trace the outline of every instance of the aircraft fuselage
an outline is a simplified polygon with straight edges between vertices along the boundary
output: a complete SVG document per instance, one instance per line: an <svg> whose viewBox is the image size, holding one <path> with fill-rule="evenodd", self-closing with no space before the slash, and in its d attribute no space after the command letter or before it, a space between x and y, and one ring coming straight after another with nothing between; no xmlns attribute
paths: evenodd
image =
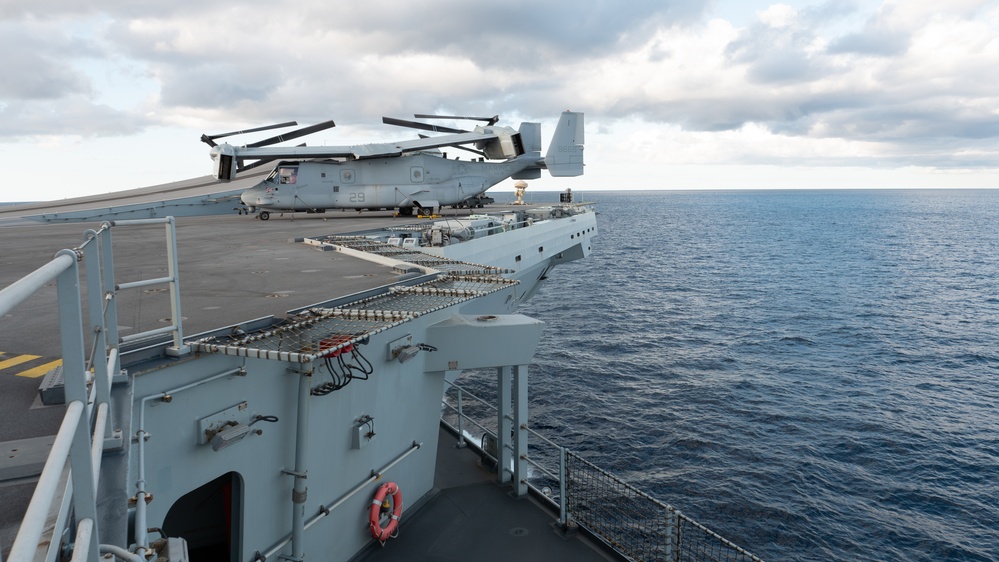
<svg viewBox="0 0 999 562"><path fill-rule="evenodd" d="M312 211L331 209L388 209L456 205L469 198L480 194L504 179L537 163L538 155L525 155L500 163L453 160L429 154L413 154L399 157L341 161L297 161L279 163L267 179L243 192L241 199L251 210Z"/></svg>

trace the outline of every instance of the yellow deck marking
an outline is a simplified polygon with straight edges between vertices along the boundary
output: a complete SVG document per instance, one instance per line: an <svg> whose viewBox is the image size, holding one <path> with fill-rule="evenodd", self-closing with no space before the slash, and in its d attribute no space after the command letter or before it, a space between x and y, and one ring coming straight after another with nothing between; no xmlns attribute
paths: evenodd
<svg viewBox="0 0 999 562"><path fill-rule="evenodd" d="M1 370L18 365L27 362L40 358L40 356L30 355L19 355L11 358L0 362L0 370Z"/></svg>
<svg viewBox="0 0 999 562"><path fill-rule="evenodd" d="M23 371L24 372L16 373L16 376L31 378L36 378L44 375L56 367L62 365L62 360L60 359Z"/></svg>

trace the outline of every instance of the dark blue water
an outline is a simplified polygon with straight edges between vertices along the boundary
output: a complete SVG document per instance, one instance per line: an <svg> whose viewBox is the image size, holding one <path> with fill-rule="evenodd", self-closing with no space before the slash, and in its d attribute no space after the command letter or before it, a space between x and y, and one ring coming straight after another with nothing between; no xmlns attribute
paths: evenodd
<svg viewBox="0 0 999 562"><path fill-rule="evenodd" d="M560 441L767 560L999 560L999 191L961 191L590 192L584 199L598 202L600 234L589 259L556 269L540 295L521 311L548 323L531 375L532 425L551 429Z"/></svg>

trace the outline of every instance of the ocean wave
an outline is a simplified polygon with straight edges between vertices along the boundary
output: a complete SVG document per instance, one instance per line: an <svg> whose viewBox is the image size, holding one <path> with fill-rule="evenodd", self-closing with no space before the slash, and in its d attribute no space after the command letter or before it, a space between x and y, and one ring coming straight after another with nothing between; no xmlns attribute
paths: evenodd
<svg viewBox="0 0 999 562"><path fill-rule="evenodd" d="M559 440L766 559L823 560L999 560L999 488L992 474L999 463L999 393L994 382L999 366L999 241L991 230L999 213L999 192L808 192L592 194L602 212L592 258L558 267L539 297L520 310L547 323L531 372L532 423L552 429Z"/></svg>

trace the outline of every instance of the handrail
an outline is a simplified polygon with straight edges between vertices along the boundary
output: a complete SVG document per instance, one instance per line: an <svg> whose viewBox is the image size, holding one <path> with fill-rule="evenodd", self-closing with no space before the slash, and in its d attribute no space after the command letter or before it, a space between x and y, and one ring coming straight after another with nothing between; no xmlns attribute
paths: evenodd
<svg viewBox="0 0 999 562"><path fill-rule="evenodd" d="M660 546L669 560L716 560L703 549L705 539L715 541L717 546L725 549L730 556L724 559L736 559L754 562L762 562L759 558L687 516L672 506L630 485L534 430L525 423L520 426L544 443L555 448L557 455L558 475L528 454L521 456L525 461L558 484L559 491L558 498L552 498L549 492L540 489L532 482L525 482L530 490L559 508L559 524L564 530L575 524L585 529L619 554L630 559L635 558L625 545L615 538L616 525L573 514L569 504L582 505L586 498L578 499L578 494L585 494L585 483L576 482L581 476L576 473L570 487L568 459L573 458L573 471L585 470L598 475L626 490L629 496L665 513L668 524L664 534L658 538ZM456 412L459 429L463 422L470 422L495 438L495 433L467 415L463 408L462 397L468 396L495 411L495 407L453 382L445 381L447 385L457 391L457 407L450 405L446 399L442 399L442 424L458 434L459 443L464 443L464 434L444 418L447 412ZM585 465L583 469L576 468L576 462ZM485 450L479 450L484 455L493 456ZM584 509L583 514L589 513L593 509ZM508 470L505 466L496 470Z"/></svg>
<svg viewBox="0 0 999 562"><path fill-rule="evenodd" d="M523 423L520 427L555 449L558 453L558 475L528 454L523 455L523 460L533 467L541 471L544 475L558 483L559 489L559 495L555 498L528 479L524 478L524 484L540 498L550 503L559 510L559 523L562 528L568 527L568 512L566 488L566 449ZM443 409L457 412L457 429L442 418L441 422L458 434L458 447L464 446L465 441L462 430L462 420L468 421L483 431L483 435L489 435L495 438L495 432L465 414L462 408L462 397L466 394L491 411L496 412L498 408L460 386L445 379L445 383L457 391L457 408L442 400ZM477 447L481 453L488 456L494 460L499 460L482 447ZM497 467L498 470L502 470L513 473L508 467Z"/></svg>
<svg viewBox="0 0 999 562"><path fill-rule="evenodd" d="M54 500L60 478L69 456L70 448L77 427L83 419L85 407L82 401L75 401L68 404L66 413L41 474L17 535L8 557L13 562L32 559L35 553L44 529L45 521L49 508Z"/></svg>
<svg viewBox="0 0 999 562"><path fill-rule="evenodd" d="M58 537L69 524L67 514L72 511L75 519L76 537L72 555L74 561L92 559L117 547L99 544L96 493L106 438L112 435L110 393L111 381L119 369L119 358L113 256L110 231L113 226L165 224L167 229L168 278L153 281L170 283L171 302L174 324L169 330L174 333L174 353L183 353L176 245L176 230L173 216L160 219L143 219L101 223L99 229L85 231L83 242L75 248L60 251L50 261L0 291L0 318L23 303L52 281L56 281L59 306L60 333L68 407L8 556L10 562L33 560L44 542L48 543L46 559L58 557L61 546ZM89 358L85 356L82 305L84 295L88 300L90 330L94 335ZM47 517L58 495L61 502L52 541L43 541ZM78 261L86 265L87 293L81 296L81 271ZM87 366L94 367L94 385L87 391ZM101 350L102 360L95 360L96 350ZM64 473L70 477L62 484ZM66 468L71 461L74 469Z"/></svg>
<svg viewBox="0 0 999 562"><path fill-rule="evenodd" d="M120 283L114 285L115 291L138 288L159 284L168 284L171 309L171 322L169 326L129 335L121 338L122 343L130 342L153 337L167 333L173 333L173 347L167 350L178 356L189 352L189 347L184 345L179 283L178 264L176 248L176 227L174 217L163 218L120 220L107 223L113 226L128 226L164 224L166 228L167 244L167 276L160 278Z"/></svg>
<svg viewBox="0 0 999 562"><path fill-rule="evenodd" d="M0 317L4 316L45 285L56 279L62 273L71 267L75 261L69 254L59 254L46 264L0 291Z"/></svg>
<svg viewBox="0 0 999 562"><path fill-rule="evenodd" d="M98 406L93 428L91 451L91 457L94 475L94 487L97 488L100 472L100 468L103 455L103 438L109 414L109 402L101 402Z"/></svg>
<svg viewBox="0 0 999 562"><path fill-rule="evenodd" d="M335 501L321 507L320 512L311 518L305 525L305 529L309 528L319 521L345 502L351 497L363 489L367 485L383 477L387 471L388 471L414 452L422 447L423 443L414 441L410 448L408 449L378 471L372 471L372 474L366 479Z"/></svg>
<svg viewBox="0 0 999 562"><path fill-rule="evenodd" d="M78 523L76 535L76 540L78 544L90 544L94 529L94 520L89 518L84 518ZM87 550L80 548L75 548L71 558L71 562L85 562L89 553Z"/></svg>

